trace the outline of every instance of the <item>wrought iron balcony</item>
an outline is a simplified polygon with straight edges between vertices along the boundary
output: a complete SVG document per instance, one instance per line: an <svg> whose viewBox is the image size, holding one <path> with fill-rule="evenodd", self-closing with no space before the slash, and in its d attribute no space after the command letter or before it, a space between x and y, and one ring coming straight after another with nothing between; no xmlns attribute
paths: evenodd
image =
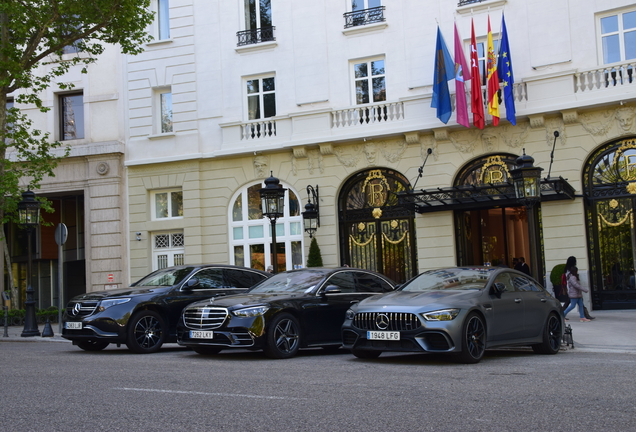
<svg viewBox="0 0 636 432"><path fill-rule="evenodd" d="M343 14L345 21L345 28L365 25L378 22L384 22L385 20L384 14L385 6L380 6L378 7L356 11Z"/></svg>
<svg viewBox="0 0 636 432"><path fill-rule="evenodd" d="M463 6L471 4L480 3L485 0L460 0L458 4L458 6Z"/></svg>
<svg viewBox="0 0 636 432"><path fill-rule="evenodd" d="M251 44L255 44L263 42L275 41L274 33L275 27L271 25L270 27L266 27L242 31L237 32L238 42L237 46L243 46Z"/></svg>

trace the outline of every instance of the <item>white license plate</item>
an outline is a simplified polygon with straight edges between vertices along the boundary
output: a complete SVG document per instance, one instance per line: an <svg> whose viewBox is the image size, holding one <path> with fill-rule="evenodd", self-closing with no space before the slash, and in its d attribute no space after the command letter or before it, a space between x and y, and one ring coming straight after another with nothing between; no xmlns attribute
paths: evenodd
<svg viewBox="0 0 636 432"><path fill-rule="evenodd" d="M190 338L193 339L213 339L213 336L214 332L212 331L190 331Z"/></svg>
<svg viewBox="0 0 636 432"><path fill-rule="evenodd" d="M367 334L367 339L370 340L400 340L400 332L384 331L368 331Z"/></svg>
<svg viewBox="0 0 636 432"><path fill-rule="evenodd" d="M64 328L66 329L81 330L82 328L82 322L65 322L64 324Z"/></svg>

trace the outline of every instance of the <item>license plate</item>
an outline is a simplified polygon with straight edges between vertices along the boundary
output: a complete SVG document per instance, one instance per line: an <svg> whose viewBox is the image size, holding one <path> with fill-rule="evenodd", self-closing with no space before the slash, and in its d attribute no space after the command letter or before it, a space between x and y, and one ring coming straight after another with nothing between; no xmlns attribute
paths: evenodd
<svg viewBox="0 0 636 432"><path fill-rule="evenodd" d="M66 329L81 330L82 328L82 322L65 322L64 324L64 328Z"/></svg>
<svg viewBox="0 0 636 432"><path fill-rule="evenodd" d="M190 338L193 339L213 339L213 336L214 332L212 331L190 331Z"/></svg>
<svg viewBox="0 0 636 432"><path fill-rule="evenodd" d="M384 331L368 331L367 334L367 339L370 340L400 340L400 332Z"/></svg>

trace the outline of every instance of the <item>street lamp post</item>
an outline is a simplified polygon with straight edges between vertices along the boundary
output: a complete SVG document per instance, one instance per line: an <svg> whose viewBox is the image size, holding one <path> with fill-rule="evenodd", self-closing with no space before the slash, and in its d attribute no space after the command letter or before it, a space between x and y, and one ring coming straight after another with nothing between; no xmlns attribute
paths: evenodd
<svg viewBox="0 0 636 432"><path fill-rule="evenodd" d="M537 228L537 213L534 205L541 201L541 172L543 168L534 166L534 159L530 156L525 154L525 148L522 155L516 161L517 168L510 171L516 197L524 204L527 209L530 251L533 262L531 270L532 276L542 283L543 265L540 247L540 239Z"/></svg>
<svg viewBox="0 0 636 432"><path fill-rule="evenodd" d="M265 187L260 189L259 192L261 199L263 217L268 217L271 223L272 239L272 248L273 260L272 264L274 273L278 273L278 262L276 236L276 222L278 218L283 216L285 194L287 189L283 188L278 178L274 177L272 172L271 176L264 181Z"/></svg>
<svg viewBox="0 0 636 432"><path fill-rule="evenodd" d="M34 290L32 284L32 233L39 224L40 208L40 204L35 198L34 192L28 190L22 193L22 200L18 204L18 209L19 223L27 230L27 241L28 245L27 250L27 283L25 307L25 314L24 327L21 336L24 337L39 336L40 332L38 328L35 309Z"/></svg>

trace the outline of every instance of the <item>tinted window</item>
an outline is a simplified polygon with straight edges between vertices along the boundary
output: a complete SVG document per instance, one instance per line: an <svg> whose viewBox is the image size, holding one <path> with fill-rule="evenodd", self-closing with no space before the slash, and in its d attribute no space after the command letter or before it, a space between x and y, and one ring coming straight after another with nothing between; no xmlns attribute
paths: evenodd
<svg viewBox="0 0 636 432"><path fill-rule="evenodd" d="M512 279L514 285L517 290L522 291L540 291L536 285L532 281L525 277L515 275Z"/></svg>
<svg viewBox="0 0 636 432"><path fill-rule="evenodd" d="M198 279L200 284L193 288L197 290L202 289L209 289L220 288L225 286L222 269L218 269L205 269L200 271L193 276Z"/></svg>
<svg viewBox="0 0 636 432"><path fill-rule="evenodd" d="M266 278L265 276L255 272L245 270L233 269L225 269L226 280L228 285L231 287L240 288L249 288Z"/></svg>
<svg viewBox="0 0 636 432"><path fill-rule="evenodd" d="M356 292L356 286L353 273L351 272L340 272L330 277L326 282L325 286L336 286L340 289L342 293L352 293Z"/></svg>
<svg viewBox="0 0 636 432"><path fill-rule="evenodd" d="M135 283L135 286L170 286L178 284L193 271L193 267L186 267L177 269L171 268L165 269L154 272Z"/></svg>
<svg viewBox="0 0 636 432"><path fill-rule="evenodd" d="M495 278L494 283L504 285L506 293L507 292L512 292L517 290L511 280L511 276L510 273L501 273Z"/></svg>
<svg viewBox="0 0 636 432"><path fill-rule="evenodd" d="M320 270L303 269L305 270L279 273L250 289L251 294L260 292L264 293L277 292L303 292L307 293L311 291L322 281L325 276L325 272Z"/></svg>
<svg viewBox="0 0 636 432"><path fill-rule="evenodd" d="M357 292L373 292L380 293L392 290L392 288L387 282L380 278L374 275L365 273L356 273L357 285Z"/></svg>

